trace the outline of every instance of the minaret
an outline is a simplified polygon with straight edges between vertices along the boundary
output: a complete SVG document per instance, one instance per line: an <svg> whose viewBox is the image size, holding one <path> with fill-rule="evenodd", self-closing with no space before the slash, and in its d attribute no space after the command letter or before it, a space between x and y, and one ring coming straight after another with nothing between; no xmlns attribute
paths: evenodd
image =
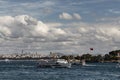
<svg viewBox="0 0 120 80"><path fill-rule="evenodd" d="M23 54L24 51L22 49L21 53Z"/></svg>

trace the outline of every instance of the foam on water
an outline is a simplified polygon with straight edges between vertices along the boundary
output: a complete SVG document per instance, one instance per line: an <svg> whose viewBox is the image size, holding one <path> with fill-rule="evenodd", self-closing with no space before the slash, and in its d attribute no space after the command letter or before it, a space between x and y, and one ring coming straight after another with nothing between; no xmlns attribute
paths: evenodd
<svg viewBox="0 0 120 80"><path fill-rule="evenodd" d="M93 65L87 64L83 66L89 66L87 67L92 66L90 67L95 66L96 66L98 65Z"/></svg>

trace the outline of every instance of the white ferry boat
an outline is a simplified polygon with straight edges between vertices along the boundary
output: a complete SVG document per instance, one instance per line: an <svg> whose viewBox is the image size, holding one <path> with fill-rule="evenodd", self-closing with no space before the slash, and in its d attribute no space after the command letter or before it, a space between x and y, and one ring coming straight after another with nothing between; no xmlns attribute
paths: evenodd
<svg viewBox="0 0 120 80"><path fill-rule="evenodd" d="M71 68L71 62L70 64L67 60L61 59L48 59L46 60L40 60L39 63L38 67L42 67L43 68L47 67L56 68Z"/></svg>

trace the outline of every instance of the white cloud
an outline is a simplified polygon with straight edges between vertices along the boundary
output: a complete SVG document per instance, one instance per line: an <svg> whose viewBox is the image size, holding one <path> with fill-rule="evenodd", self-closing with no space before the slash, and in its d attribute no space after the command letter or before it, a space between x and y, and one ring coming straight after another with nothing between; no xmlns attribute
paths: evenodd
<svg viewBox="0 0 120 80"><path fill-rule="evenodd" d="M88 0L88 1L83 1L83 2L82 1L79 1L79 2L72 2L70 5L74 6L73 5L95 4L95 3L101 3L105 1L107 1L107 0L100 0L99 2L98 0ZM108 0L108 1L110 1Z"/></svg>
<svg viewBox="0 0 120 80"><path fill-rule="evenodd" d="M72 39L74 39L74 40L73 42L72 40L71 42L75 45L71 45L74 46L89 47L93 46L94 47L97 49L100 48L98 49L104 52L106 52L112 50L115 45L116 46L120 46L120 45L117 44L120 43L120 28L119 24L115 23L117 22L109 23L100 23L94 24L80 23L81 22L75 23L74 22L72 23L66 24L66 26L72 26L66 29L69 29L66 31L70 31L73 34L75 34L75 36L72 35ZM101 50L100 47L100 46L105 48L106 47L107 47L105 51ZM75 41L78 43L76 44L74 44L74 42ZM113 44L114 46L112 46ZM80 35L82 36L79 36Z"/></svg>
<svg viewBox="0 0 120 80"><path fill-rule="evenodd" d="M81 16L77 13L74 13L73 16L74 18L79 20L80 18L81 20Z"/></svg>
<svg viewBox="0 0 120 80"><path fill-rule="evenodd" d="M13 51L23 49L37 51L43 51L41 52L48 51L55 51L60 52L62 51L68 53L74 52L79 53L87 53L87 50L85 49L89 49L91 47L96 48L95 51L104 53L111 50L116 47L120 47L120 45L117 43L120 43L120 27L119 25L120 23L112 22L114 23L94 23L90 24L90 23L79 22L63 23L52 22L46 23L41 22L43 21L38 21L38 20L27 15L21 15L13 17L11 16L1 16L0 19L0 47L1 45L4 49L2 50L10 49L10 51ZM70 50L72 51L69 51Z"/></svg>
<svg viewBox="0 0 120 80"><path fill-rule="evenodd" d="M6 36L12 35L11 34L11 30L10 32L9 28L5 27L1 27L0 25L0 35L1 37Z"/></svg>
<svg viewBox="0 0 120 80"><path fill-rule="evenodd" d="M108 11L112 13L119 14L120 12L119 10L109 9Z"/></svg>
<svg viewBox="0 0 120 80"><path fill-rule="evenodd" d="M32 3L34 2L21 3L20 6L22 6L28 9L41 7L41 8L54 6L55 4L55 2L51 1L39 1L37 2L36 2ZM37 6L36 7L36 5L37 5Z"/></svg>
<svg viewBox="0 0 120 80"><path fill-rule="evenodd" d="M51 29L52 33L53 33L57 35L65 35L66 33L66 32L59 28L55 29L57 28L53 28Z"/></svg>
<svg viewBox="0 0 120 80"><path fill-rule="evenodd" d="M59 15L60 20L61 19L70 20L72 19L72 16L69 14L65 12L63 12L63 13Z"/></svg>
<svg viewBox="0 0 120 80"><path fill-rule="evenodd" d="M59 27L64 25L62 23L54 22L48 22L50 23L45 23L47 26L52 27Z"/></svg>
<svg viewBox="0 0 120 80"><path fill-rule="evenodd" d="M70 13L63 12L63 13L59 15L60 20L61 19L70 20L75 19L80 20L81 18L81 16L77 13L73 13L73 15L69 14Z"/></svg>
<svg viewBox="0 0 120 80"><path fill-rule="evenodd" d="M42 36L46 37L49 33L49 35L61 35L65 33L65 31L59 28L52 27L48 27L46 24L41 21L37 21L37 20L27 15L20 15L18 16L13 17L11 16L1 16L0 19L0 24L1 22L0 27L0 34L2 34L2 36L11 38L15 38L24 37L29 36L27 37L31 36L44 37Z"/></svg>

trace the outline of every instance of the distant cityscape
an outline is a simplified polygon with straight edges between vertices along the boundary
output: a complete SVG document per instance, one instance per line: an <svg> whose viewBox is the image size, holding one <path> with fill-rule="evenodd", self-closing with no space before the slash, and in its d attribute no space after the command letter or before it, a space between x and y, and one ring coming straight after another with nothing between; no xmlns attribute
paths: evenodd
<svg viewBox="0 0 120 80"><path fill-rule="evenodd" d="M35 53L25 53L23 54L0 54L0 59L6 59L7 58L11 59L15 59L28 58L41 58L41 54Z"/></svg>
<svg viewBox="0 0 120 80"><path fill-rule="evenodd" d="M50 54L48 55L43 55L39 53L35 52L37 53L30 53L24 52L22 49L21 53L7 54L0 54L0 59L2 60L6 59L17 60L21 59L19 60L27 60L36 59L34 60L39 59L48 59L52 58L65 59L67 60L77 62L75 61L79 62L83 60L86 60L86 62L118 62L120 59L120 50L117 50L109 52L109 54L100 55L102 54L97 55L93 55L89 53L80 55L73 55L75 54L66 55L62 53L54 52L50 52Z"/></svg>
<svg viewBox="0 0 120 80"><path fill-rule="evenodd" d="M46 55L40 54L42 53L34 52L24 52L23 50L19 53L5 54L0 54L0 59L38 59L42 58L46 57L44 58L49 57L56 57L57 58L63 56L65 54L59 53L58 53L54 52L56 53L50 52L50 54Z"/></svg>

